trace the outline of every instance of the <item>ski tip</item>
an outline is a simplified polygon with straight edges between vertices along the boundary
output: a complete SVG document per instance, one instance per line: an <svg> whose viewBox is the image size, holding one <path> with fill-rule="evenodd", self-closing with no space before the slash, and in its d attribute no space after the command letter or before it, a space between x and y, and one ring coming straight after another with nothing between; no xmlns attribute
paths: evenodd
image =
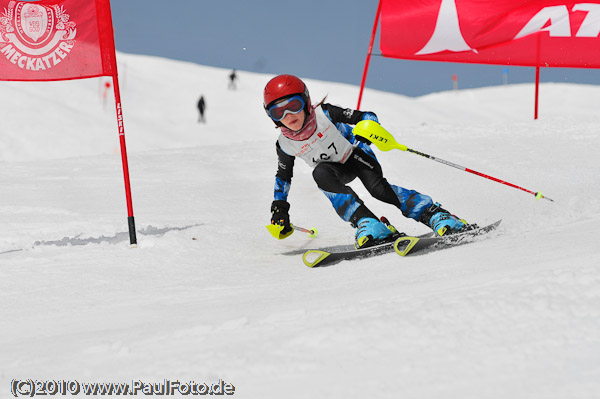
<svg viewBox="0 0 600 399"><path fill-rule="evenodd" d="M310 250L305 252L302 259L305 265L311 268L317 266L326 258L331 254L325 251L317 250Z"/></svg>
<svg viewBox="0 0 600 399"><path fill-rule="evenodd" d="M490 224L490 225L482 227L481 229L483 229L489 231L496 229L502 222L502 219L500 219L495 222ZM487 230L486 228L487 226Z"/></svg>

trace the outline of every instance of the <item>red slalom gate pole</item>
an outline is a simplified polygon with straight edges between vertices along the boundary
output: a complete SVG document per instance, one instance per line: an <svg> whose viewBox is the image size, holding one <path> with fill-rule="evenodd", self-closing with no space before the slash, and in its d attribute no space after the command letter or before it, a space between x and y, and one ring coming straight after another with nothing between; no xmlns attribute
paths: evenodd
<svg viewBox="0 0 600 399"><path fill-rule="evenodd" d="M360 110L360 107L364 88L366 81L370 60L372 53L373 46L377 28L381 9L381 0L379 0L378 7L376 13L375 20L368 50L365 66L363 73L357 106L356 110Z"/></svg>
<svg viewBox="0 0 600 399"><path fill-rule="evenodd" d="M132 197L131 190L127 155L125 139L123 117L118 79L116 72L113 76L113 84L115 99L119 137L120 141L121 155L123 168L124 178L126 196L128 219L128 225L130 240L130 244L133 248L137 246L137 241L134 216L133 212Z"/></svg>
<svg viewBox="0 0 600 399"><path fill-rule="evenodd" d="M535 100L534 111L534 120L537 120L538 118L539 97L539 93L540 73L540 69L539 64L537 67L536 65L535 80L535 97L534 102Z"/></svg>

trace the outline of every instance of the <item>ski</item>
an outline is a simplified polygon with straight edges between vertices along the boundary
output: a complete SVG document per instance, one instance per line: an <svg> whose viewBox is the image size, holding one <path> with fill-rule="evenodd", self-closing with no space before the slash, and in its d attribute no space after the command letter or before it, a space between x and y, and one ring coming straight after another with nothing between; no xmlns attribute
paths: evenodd
<svg viewBox="0 0 600 399"><path fill-rule="evenodd" d="M317 267L330 266L345 260L362 259L393 252L395 251L402 256L410 255L420 252L424 253L450 247L464 244L475 241L478 236L485 234L495 229L501 223L501 219L492 224L462 233L450 235L445 237L432 237L432 233L428 233L418 236L404 236L399 238L393 242L389 242L370 247L360 249L356 249L349 245L342 245L317 249L305 250L302 258L305 265L312 268ZM299 251L293 251L285 254L299 254Z"/></svg>
<svg viewBox="0 0 600 399"><path fill-rule="evenodd" d="M423 253L465 244L476 241L477 237L485 234L497 228L500 224L501 220L483 227L461 233L438 237L412 237L406 236L398 238L394 244L394 251L401 256L412 255L419 252Z"/></svg>
<svg viewBox="0 0 600 399"><path fill-rule="evenodd" d="M341 245L304 251L303 257L303 261L305 265L312 268L332 265L340 262L344 260L359 259L370 257L393 252L395 241L388 242L366 248L356 249L351 245ZM432 233L427 233L414 238L423 239L431 237ZM298 252L294 251L285 254L298 254Z"/></svg>

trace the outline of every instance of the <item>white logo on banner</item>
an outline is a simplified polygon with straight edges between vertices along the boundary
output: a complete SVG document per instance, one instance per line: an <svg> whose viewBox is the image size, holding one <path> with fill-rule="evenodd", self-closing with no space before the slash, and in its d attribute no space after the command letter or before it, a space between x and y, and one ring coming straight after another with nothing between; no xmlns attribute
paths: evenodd
<svg viewBox="0 0 600 399"><path fill-rule="evenodd" d="M35 71L42 71L50 69L67 57L75 44L76 26L75 22L70 21L70 15L66 13L62 6L45 6L40 4L11 1L0 17L0 54L4 55L8 61L21 69Z"/></svg>
<svg viewBox="0 0 600 399"><path fill-rule="evenodd" d="M422 55L435 53L445 51L449 51L458 52L471 50L476 52L476 50L470 47L466 42L460 30L457 8L454 0L442 0L442 2L433 34L425 46L414 55Z"/></svg>

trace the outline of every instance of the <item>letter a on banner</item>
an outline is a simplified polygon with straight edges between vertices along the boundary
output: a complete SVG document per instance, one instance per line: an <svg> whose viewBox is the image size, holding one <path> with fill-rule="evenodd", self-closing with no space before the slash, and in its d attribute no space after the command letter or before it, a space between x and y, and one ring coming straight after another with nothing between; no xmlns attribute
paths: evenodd
<svg viewBox="0 0 600 399"><path fill-rule="evenodd" d="M112 20L109 0L44 0L35 2L0 0L0 80L11 81L53 81L111 76L113 80L117 117L118 132L120 141L125 185L130 243L133 247L137 244L124 133L122 108L120 97Z"/></svg>

